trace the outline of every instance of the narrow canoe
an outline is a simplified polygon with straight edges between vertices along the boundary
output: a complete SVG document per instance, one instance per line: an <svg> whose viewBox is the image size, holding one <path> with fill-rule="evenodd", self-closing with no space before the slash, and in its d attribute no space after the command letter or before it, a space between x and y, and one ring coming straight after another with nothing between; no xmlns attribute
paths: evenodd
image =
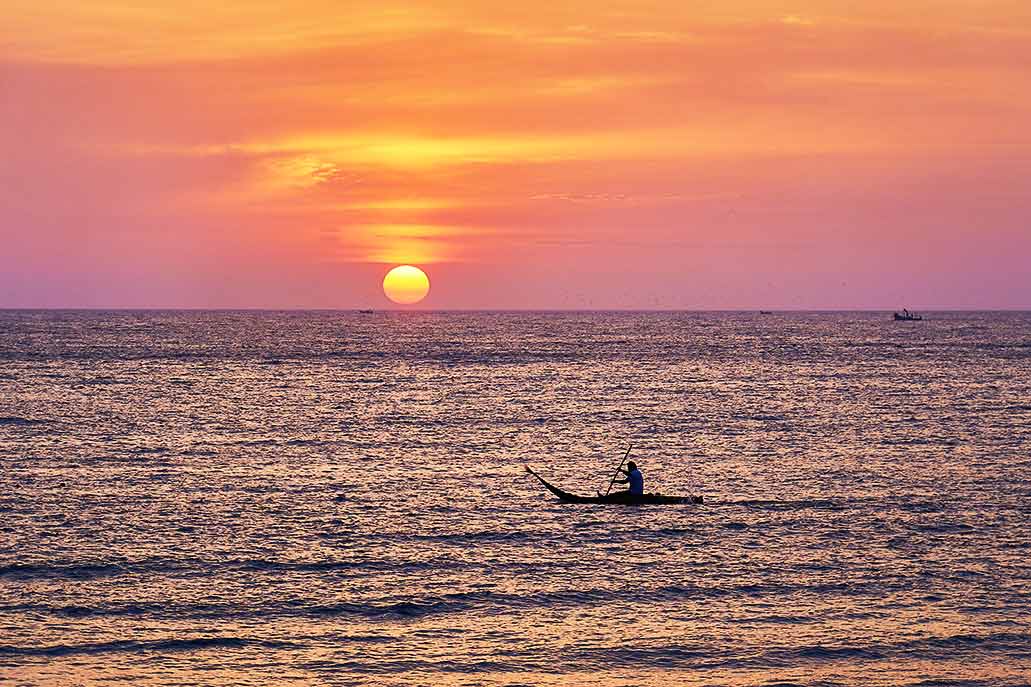
<svg viewBox="0 0 1031 687"><path fill-rule="evenodd" d="M528 466L525 466L527 472L534 476L546 488L562 502L567 503L591 503L614 504L647 505L667 505L696 503L703 503L702 496L674 496L650 493L639 495L631 495L624 491L612 493L608 495L584 496L569 493L551 484L545 480Z"/></svg>

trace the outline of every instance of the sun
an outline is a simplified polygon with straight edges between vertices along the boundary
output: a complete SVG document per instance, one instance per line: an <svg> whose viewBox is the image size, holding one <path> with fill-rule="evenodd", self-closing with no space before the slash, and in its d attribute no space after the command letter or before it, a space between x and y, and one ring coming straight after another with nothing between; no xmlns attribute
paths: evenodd
<svg viewBox="0 0 1031 687"><path fill-rule="evenodd" d="M409 265L402 265L393 268L388 272L383 281L383 289L386 296L393 302L404 305L410 305L422 301L428 293L430 288L430 282L425 272L417 267Z"/></svg>

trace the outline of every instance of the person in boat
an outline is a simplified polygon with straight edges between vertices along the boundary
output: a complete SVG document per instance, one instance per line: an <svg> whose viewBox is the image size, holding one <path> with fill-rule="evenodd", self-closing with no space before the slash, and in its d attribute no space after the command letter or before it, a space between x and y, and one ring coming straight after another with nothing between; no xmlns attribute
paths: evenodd
<svg viewBox="0 0 1031 687"><path fill-rule="evenodd" d="M628 484L629 488L626 493L630 495L644 495L643 479L643 475L634 461L630 461L625 469L620 468L619 472L626 475L626 479L619 479L615 480L615 484Z"/></svg>

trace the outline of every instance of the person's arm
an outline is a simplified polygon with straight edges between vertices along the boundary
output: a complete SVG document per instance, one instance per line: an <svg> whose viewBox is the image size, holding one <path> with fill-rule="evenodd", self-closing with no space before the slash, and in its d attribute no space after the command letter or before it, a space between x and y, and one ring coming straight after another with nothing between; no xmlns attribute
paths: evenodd
<svg viewBox="0 0 1031 687"><path fill-rule="evenodd" d="M613 481L614 484L627 484L629 483L629 479L618 479Z"/></svg>

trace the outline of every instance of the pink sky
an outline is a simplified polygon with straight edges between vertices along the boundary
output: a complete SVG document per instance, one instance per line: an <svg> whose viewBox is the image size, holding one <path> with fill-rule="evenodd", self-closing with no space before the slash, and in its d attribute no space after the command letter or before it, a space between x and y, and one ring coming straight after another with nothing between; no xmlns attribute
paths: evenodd
<svg viewBox="0 0 1031 687"><path fill-rule="evenodd" d="M0 307L387 307L379 280L396 263L418 264L433 282L425 308L1031 308L1031 3L1010 1L728 2L700 10L682 2L587 3L440 2L422 7L382 2L308 2L302 10L263 0L190 10L170 1L123 4L13 0L0 27L0 209Z"/></svg>

